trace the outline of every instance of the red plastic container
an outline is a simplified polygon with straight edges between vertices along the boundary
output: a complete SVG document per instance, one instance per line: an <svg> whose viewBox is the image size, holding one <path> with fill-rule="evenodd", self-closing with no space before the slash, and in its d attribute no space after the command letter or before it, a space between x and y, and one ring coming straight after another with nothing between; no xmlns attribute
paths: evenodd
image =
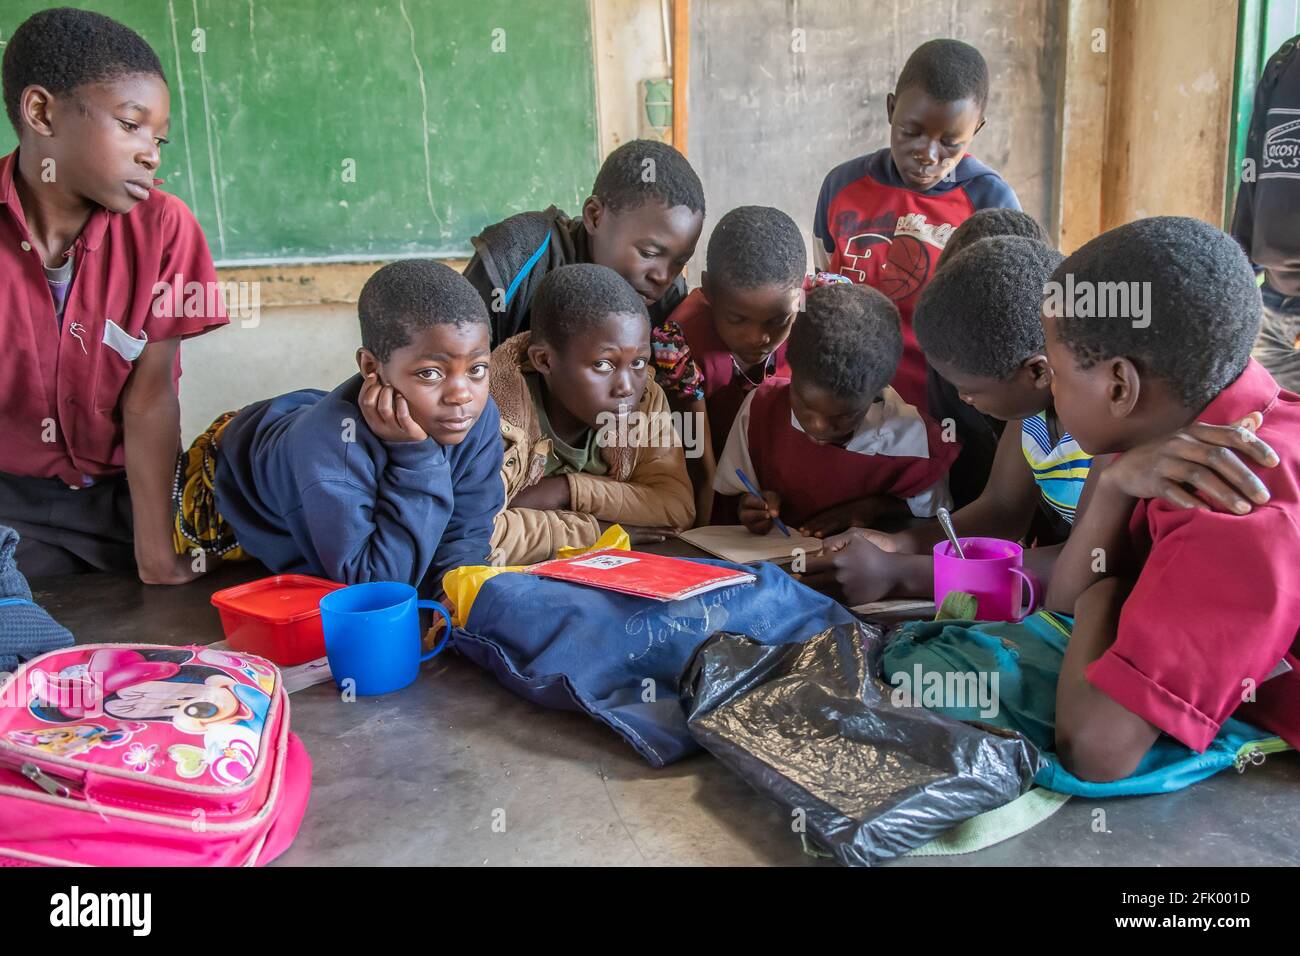
<svg viewBox="0 0 1300 956"><path fill-rule="evenodd" d="M264 657L279 665L292 666L317 659L325 655L319 603L321 597L346 585L311 576L288 574L269 577L215 592L210 601L218 609L225 634L230 648Z"/></svg>

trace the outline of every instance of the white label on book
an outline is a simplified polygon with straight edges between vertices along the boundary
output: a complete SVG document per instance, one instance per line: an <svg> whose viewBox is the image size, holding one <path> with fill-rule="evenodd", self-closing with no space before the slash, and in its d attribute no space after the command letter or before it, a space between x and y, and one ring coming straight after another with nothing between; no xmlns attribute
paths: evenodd
<svg viewBox="0 0 1300 956"><path fill-rule="evenodd" d="M632 557L609 555L599 555L586 559L572 562L570 566L589 568L597 570L608 570L632 563L636 563L639 559Z"/></svg>

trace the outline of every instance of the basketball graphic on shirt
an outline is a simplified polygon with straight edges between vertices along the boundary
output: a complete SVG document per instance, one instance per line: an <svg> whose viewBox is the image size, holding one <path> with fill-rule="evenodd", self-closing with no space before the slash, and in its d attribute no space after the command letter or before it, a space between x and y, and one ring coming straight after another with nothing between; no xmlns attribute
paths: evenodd
<svg viewBox="0 0 1300 956"><path fill-rule="evenodd" d="M887 258L875 283L877 288L892 300L897 301L904 299L918 291L925 282L930 271L930 251L923 242L911 235L896 235L889 246Z"/></svg>
<svg viewBox="0 0 1300 956"><path fill-rule="evenodd" d="M879 233L863 233L848 239L838 270L858 282L871 285L895 301L904 299L918 291L928 278L931 259L930 251L922 240L911 234L896 235L892 238Z"/></svg>
<svg viewBox="0 0 1300 956"><path fill-rule="evenodd" d="M880 264L884 262L891 241L889 237L880 233L862 233L852 237L846 241L837 270L857 282L874 285Z"/></svg>

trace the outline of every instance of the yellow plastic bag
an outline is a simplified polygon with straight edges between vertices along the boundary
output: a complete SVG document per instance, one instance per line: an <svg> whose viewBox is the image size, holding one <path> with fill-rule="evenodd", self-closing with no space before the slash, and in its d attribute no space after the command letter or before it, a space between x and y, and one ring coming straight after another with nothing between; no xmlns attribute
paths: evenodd
<svg viewBox="0 0 1300 956"><path fill-rule="evenodd" d="M530 565L505 567L469 566L453 569L443 577L443 588L452 606L452 619L455 626L464 626L472 608L473 603L484 583L491 578L501 573L525 571ZM616 523L609 527L594 544L588 547L566 547L557 550L557 559L568 558L603 549L631 550L630 535Z"/></svg>

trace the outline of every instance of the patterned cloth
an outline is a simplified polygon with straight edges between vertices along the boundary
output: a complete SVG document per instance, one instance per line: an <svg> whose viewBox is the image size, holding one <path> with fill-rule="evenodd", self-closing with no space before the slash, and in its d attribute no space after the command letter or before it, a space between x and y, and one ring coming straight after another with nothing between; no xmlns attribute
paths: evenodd
<svg viewBox="0 0 1300 956"><path fill-rule="evenodd" d="M806 292L822 286L838 284L853 284L853 279L837 273L820 271L813 275L805 276L802 289Z"/></svg>
<svg viewBox="0 0 1300 956"><path fill-rule="evenodd" d="M704 399L704 377L698 365L692 357L690 347L678 322L668 316L657 321L652 321L651 332L651 345L656 382L669 396L688 401L698 401Z"/></svg>
<svg viewBox="0 0 1300 956"><path fill-rule="evenodd" d="M222 432L238 413L233 411L220 415L194 442L189 449L178 456L172 494L174 513L173 545L177 554L188 554L197 549L207 555L219 556L224 560L243 560L248 557L237 542L232 528L217 512L214 490L218 446Z"/></svg>

